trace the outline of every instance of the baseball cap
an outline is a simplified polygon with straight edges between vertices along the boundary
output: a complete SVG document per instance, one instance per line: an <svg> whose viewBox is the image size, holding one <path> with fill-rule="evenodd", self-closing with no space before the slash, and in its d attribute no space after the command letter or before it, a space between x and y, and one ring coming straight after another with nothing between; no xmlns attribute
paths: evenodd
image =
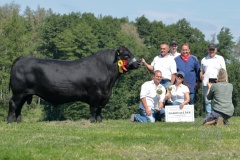
<svg viewBox="0 0 240 160"><path fill-rule="evenodd" d="M208 49L215 49L216 48L215 44L211 43L208 45Z"/></svg>
<svg viewBox="0 0 240 160"><path fill-rule="evenodd" d="M179 71L175 74L178 75L182 75L184 78L185 76L184 72L180 71Z"/></svg>
<svg viewBox="0 0 240 160"><path fill-rule="evenodd" d="M178 42L176 40L173 40L170 42L170 46L174 44L178 45Z"/></svg>

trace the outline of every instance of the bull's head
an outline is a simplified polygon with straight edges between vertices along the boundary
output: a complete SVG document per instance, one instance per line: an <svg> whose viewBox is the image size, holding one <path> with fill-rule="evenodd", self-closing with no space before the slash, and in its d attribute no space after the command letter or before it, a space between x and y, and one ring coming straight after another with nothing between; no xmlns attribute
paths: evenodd
<svg viewBox="0 0 240 160"><path fill-rule="evenodd" d="M122 46L118 48L117 50L118 64L120 73L121 67L123 71L127 72L128 70L137 69L138 69L141 64L141 61L136 59L133 53L127 48L124 46Z"/></svg>

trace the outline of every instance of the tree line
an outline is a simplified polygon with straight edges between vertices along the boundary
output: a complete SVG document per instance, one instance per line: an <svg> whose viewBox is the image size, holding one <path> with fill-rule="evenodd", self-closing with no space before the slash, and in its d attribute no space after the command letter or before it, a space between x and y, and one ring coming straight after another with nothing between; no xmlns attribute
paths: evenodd
<svg viewBox="0 0 240 160"><path fill-rule="evenodd" d="M20 13L20 5L12 3L0 6L0 79L1 77L0 86L0 114L1 120L5 120L7 116L8 106L8 101L11 96L8 86L11 66L16 57L23 56L67 60L72 60L85 57L91 55L100 50L110 48L117 48L122 45L127 47L139 58L144 58L149 64L158 53L159 55L159 45L162 43L168 43L173 39L177 40L181 46L182 43L189 43L191 48L191 54L195 55L200 60L207 55L207 46L209 41L204 40L205 36L199 29L191 27L190 23L185 19L181 19L175 23L168 26L161 21L150 21L144 16L136 18L135 21L129 21L128 17L118 18L114 18L111 16L104 16L100 15L96 17L91 13L86 13L74 12L62 15L55 13L50 9L47 10L39 6L35 11L28 7L22 15ZM143 82L152 79L144 66L139 69L123 75L117 81L113 89L113 94L108 104L103 110L103 119L123 119L128 118L133 113L138 112L139 98L140 88ZM24 105L22 114L30 118L37 118L39 120L63 120L70 119L75 120L88 118L89 109L87 105L81 102L69 103L56 108L47 102L35 96L32 105ZM217 43L218 53L225 58L230 82L234 85L233 96L233 103L235 107L235 116L240 115L239 93L240 89L239 80L239 65L240 41L234 43L230 29L223 27L217 35L213 35L211 42ZM202 90L200 89L196 97L195 112L196 117L204 115L204 111Z"/></svg>

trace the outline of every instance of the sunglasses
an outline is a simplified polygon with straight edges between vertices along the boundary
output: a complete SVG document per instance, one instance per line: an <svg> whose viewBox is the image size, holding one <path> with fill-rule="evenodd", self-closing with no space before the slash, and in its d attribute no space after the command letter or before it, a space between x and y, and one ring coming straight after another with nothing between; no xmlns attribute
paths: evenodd
<svg viewBox="0 0 240 160"><path fill-rule="evenodd" d="M209 49L209 51L214 51L216 49Z"/></svg>
<svg viewBox="0 0 240 160"><path fill-rule="evenodd" d="M177 77L182 79L184 77L181 75L177 75Z"/></svg>

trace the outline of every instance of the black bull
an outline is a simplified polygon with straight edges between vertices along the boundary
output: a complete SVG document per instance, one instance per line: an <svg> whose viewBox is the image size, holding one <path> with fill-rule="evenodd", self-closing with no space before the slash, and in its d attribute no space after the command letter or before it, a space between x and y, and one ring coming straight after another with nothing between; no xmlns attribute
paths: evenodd
<svg viewBox="0 0 240 160"><path fill-rule="evenodd" d="M17 122L21 122L21 110L26 100L29 105L32 100L32 96L36 95L56 106L69 102L80 101L87 103L90 107L90 122L102 122L101 114L101 110L108 102L110 98L114 84L122 72L127 72L128 70L137 69L141 63L135 59L133 53L127 48L122 46L115 50L110 49L99 51L93 55L80 59L72 61L66 61L47 59L43 59L20 57L13 62L10 77L10 84L9 86L12 90L13 95L9 102L8 123L14 122L14 113Z"/></svg>

